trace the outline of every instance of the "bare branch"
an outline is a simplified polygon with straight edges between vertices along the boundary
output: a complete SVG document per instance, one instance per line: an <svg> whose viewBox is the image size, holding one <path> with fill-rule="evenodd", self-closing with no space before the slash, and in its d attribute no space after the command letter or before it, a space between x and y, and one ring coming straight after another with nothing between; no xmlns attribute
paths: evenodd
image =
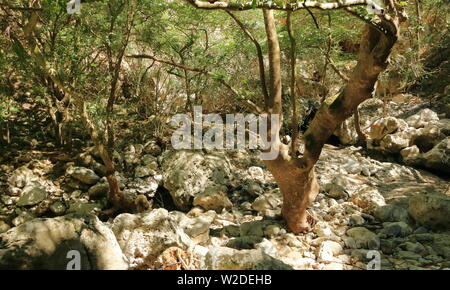
<svg viewBox="0 0 450 290"><path fill-rule="evenodd" d="M239 98L239 97L240 95L236 90L223 79L218 79L215 74L203 69L195 68L191 67L168 60L159 58L150 55L142 54L139 55L127 55L126 57L132 58L143 59L150 59L157 62L166 64L175 67L188 71L198 72L198 73L210 76L212 78L220 83L233 93L234 96L238 98L244 104L251 109L258 113L262 113L264 111L251 101L246 99Z"/></svg>
<svg viewBox="0 0 450 290"><path fill-rule="evenodd" d="M237 17L232 13L230 11L226 11L233 19L238 25L241 29L253 43L255 46L257 51L259 67L260 79L263 95L266 102L269 98L269 94L267 89L265 71L264 57L263 52L261 46L257 40L253 35Z"/></svg>
<svg viewBox="0 0 450 290"><path fill-rule="evenodd" d="M340 78L346 82L350 81L349 80L349 77L348 77L344 74L336 67L334 63L329 56L330 55L325 54L325 56L328 61L328 63L331 67L336 73Z"/></svg>
<svg viewBox="0 0 450 290"><path fill-rule="evenodd" d="M396 35L397 31L391 29L396 27L391 17L385 14L385 10L372 0L338 0L335 2L299 1L276 2L272 1L260 0L255 3L251 0L242 1L234 0L225 1L205 0L183 0L199 9L214 10L220 9L225 10L232 10L239 11L255 9L255 8L288 11L295 11L305 9L313 16L309 9L330 10L335 10L342 9L365 22L384 34L385 36L389 33ZM386 22L390 29L387 28L358 13L350 8L358 6L371 6L376 11L380 11L376 15L384 22ZM395 14L395 10L392 10L388 2L389 11Z"/></svg>
<svg viewBox="0 0 450 290"><path fill-rule="evenodd" d="M315 17L311 10L306 6L305 7L307 11L310 15L314 22L317 29L320 29L319 25L316 18ZM305 4L306 0L304 2Z"/></svg>
<svg viewBox="0 0 450 290"><path fill-rule="evenodd" d="M0 3L0 7L5 8L12 10L23 11L40 11L44 10L42 8L30 7L24 7L14 6L10 4L4 3Z"/></svg>
<svg viewBox="0 0 450 290"><path fill-rule="evenodd" d="M276 3L273 1L258 1L254 6L253 1L245 1L243 2L234 0L226 1L202 0L184 0L187 2L200 9L215 9L238 10L248 10L256 8L279 10L289 11L293 11L310 8L325 10L341 9L347 7L366 5L370 4L378 7L378 5L371 0L344 0L333 2L302 1L291 1L287 3Z"/></svg>

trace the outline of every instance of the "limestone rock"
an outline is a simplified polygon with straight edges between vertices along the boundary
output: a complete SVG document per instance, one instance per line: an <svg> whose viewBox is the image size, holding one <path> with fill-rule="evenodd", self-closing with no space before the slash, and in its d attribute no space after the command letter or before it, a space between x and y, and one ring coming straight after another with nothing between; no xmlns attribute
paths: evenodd
<svg viewBox="0 0 450 290"><path fill-rule="evenodd" d="M404 162L407 164L414 164L416 161L417 163L420 156L420 152L419 148L415 145L408 147L401 150L400 153Z"/></svg>
<svg viewBox="0 0 450 290"><path fill-rule="evenodd" d="M246 250L238 250L225 247L211 247L208 252L205 259L205 263L208 270L284 270L292 270L292 267L266 254L262 249Z"/></svg>
<svg viewBox="0 0 450 290"><path fill-rule="evenodd" d="M109 184L107 183L98 183L90 188L88 192L89 198L93 199L105 197L108 195L109 191Z"/></svg>
<svg viewBox="0 0 450 290"><path fill-rule="evenodd" d="M190 247L193 242L191 240L177 223L178 219L171 215L164 209L156 209L148 213L136 214L122 214L116 217L112 224L112 229L123 252L129 261L131 267L141 267L147 263L151 263L165 250L170 247L175 246L182 249L186 249Z"/></svg>
<svg viewBox="0 0 450 290"><path fill-rule="evenodd" d="M252 204L252 208L256 211L264 213L264 212L268 210L272 210L280 208L282 202L281 200L281 196L275 193L266 193L256 198Z"/></svg>
<svg viewBox="0 0 450 290"><path fill-rule="evenodd" d="M1 220L0 221L0 234L1 234L9 230L10 228L10 226L5 222Z"/></svg>
<svg viewBox="0 0 450 290"><path fill-rule="evenodd" d="M445 172L450 174L450 137L447 137L439 143L431 150L423 154L424 165L429 168L436 170Z"/></svg>
<svg viewBox="0 0 450 290"><path fill-rule="evenodd" d="M12 229L5 233L0 235L0 243L7 246L0 248L0 269L45 269L50 270L54 269L65 270L75 254L80 256L80 269L92 269L107 270L111 269L124 270L128 267L121 250L111 230L100 222L97 217L91 215L85 216L69 215L69 216L46 219L35 219Z"/></svg>
<svg viewBox="0 0 450 290"><path fill-rule="evenodd" d="M398 153L403 149L408 147L410 142L410 139L408 135L404 132L397 132L399 133L386 135L381 141L380 143L380 147L381 149L391 153Z"/></svg>
<svg viewBox="0 0 450 290"><path fill-rule="evenodd" d="M45 189L41 185L37 184L32 184L28 185L23 189L22 194L17 203L18 206L29 206L37 204L42 201L47 197L47 193Z"/></svg>
<svg viewBox="0 0 450 290"><path fill-rule="evenodd" d="M363 208L364 212L371 214L379 207L386 205L384 197L380 194L376 188L372 187L363 187L355 192L353 196L352 194L351 200L354 204L362 208Z"/></svg>
<svg viewBox="0 0 450 290"><path fill-rule="evenodd" d="M378 249L380 245L380 240L378 236L374 233L367 229L363 227L357 227L349 229L346 233L346 234L354 240L356 248L373 249Z"/></svg>
<svg viewBox="0 0 450 290"><path fill-rule="evenodd" d="M100 177L92 170L87 168L81 167L72 167L68 169L67 173L71 175L74 178L85 184L90 185L92 185L96 183L100 180Z"/></svg>
<svg viewBox="0 0 450 290"><path fill-rule="evenodd" d="M411 220L409 216L408 211L407 209L399 206L391 205L388 205L377 208L374 213L374 217L383 222L394 222L401 221L407 223Z"/></svg>
<svg viewBox="0 0 450 290"><path fill-rule="evenodd" d="M50 211L54 214L58 216L64 214L66 210L66 206L61 202L60 201L56 201L50 205Z"/></svg>
<svg viewBox="0 0 450 290"><path fill-rule="evenodd" d="M377 120L370 127L370 129L368 133L370 139L375 140L379 140L383 139L386 135L391 134L395 132L400 129L400 130L406 128L407 126L406 122L400 119L398 119L394 117L388 117Z"/></svg>
<svg viewBox="0 0 450 290"><path fill-rule="evenodd" d="M8 178L8 182L11 186L21 188L25 187L28 184L33 181L35 181L39 178L34 174L32 170L31 170L25 166L22 166L14 171L10 177Z"/></svg>
<svg viewBox="0 0 450 290"><path fill-rule="evenodd" d="M406 119L406 123L407 122L409 126L416 128L420 128L425 126L431 122L439 121L439 117L438 117L437 113L436 113L429 109L423 109L418 113Z"/></svg>
<svg viewBox="0 0 450 290"><path fill-rule="evenodd" d="M408 211L414 220L420 224L432 229L450 229L450 196L442 194L429 192L431 193L424 193L418 194L410 198Z"/></svg>
<svg viewBox="0 0 450 290"><path fill-rule="evenodd" d="M319 262L327 262L327 263L335 261L335 256L337 256L342 253L343 249L341 245L339 243L332 241L326 241L322 242L318 249L317 253L317 257Z"/></svg>
<svg viewBox="0 0 450 290"><path fill-rule="evenodd" d="M199 152L179 150L181 151L171 152L166 151L163 155L163 162L162 167L164 174L164 187L168 189L176 206L181 210L188 211L195 196L203 191L208 185L226 185L231 177L231 173L230 164L226 157L209 154L204 154Z"/></svg>
<svg viewBox="0 0 450 290"><path fill-rule="evenodd" d="M324 186L324 190L326 191L326 195L333 198L338 199L345 199L349 197L349 195L347 191L341 186L337 184L331 183L329 183Z"/></svg>
<svg viewBox="0 0 450 290"><path fill-rule="evenodd" d="M199 206L206 210L213 210L219 213L224 209L229 209L233 206L231 202L227 196L227 186L213 185L207 187L204 191L198 194L194 197L193 204L195 206Z"/></svg>
<svg viewBox="0 0 450 290"><path fill-rule="evenodd" d="M383 230L381 231L381 235L383 235L387 237L405 237L412 233L412 229L409 225L404 222L393 222L391 223L385 223L384 226Z"/></svg>

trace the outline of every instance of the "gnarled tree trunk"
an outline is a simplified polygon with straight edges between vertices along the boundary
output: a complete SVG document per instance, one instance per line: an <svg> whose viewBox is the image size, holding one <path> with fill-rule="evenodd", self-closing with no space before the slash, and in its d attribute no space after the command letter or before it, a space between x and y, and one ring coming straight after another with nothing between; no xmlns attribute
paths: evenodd
<svg viewBox="0 0 450 290"><path fill-rule="evenodd" d="M266 160L265 162L279 186L284 199L282 213L290 229L295 233L301 232L309 229L307 209L316 197L319 191L319 187L314 170L314 166L318 160L324 145L328 139L342 122L354 113L358 105L365 100L370 98L379 74L386 69L391 50L397 39L398 31L398 25L396 20L384 18L379 24L386 32L382 32L371 25L367 25L362 36L357 65L354 69L344 90L336 98L326 100L319 109L308 130L304 133L305 150L302 158L293 157L289 155L287 146L276 140L271 140L277 144L280 153L276 160ZM264 10L264 16L269 47L270 82L270 100L266 105L267 112L281 114L281 84L280 53L273 13L269 10ZM276 130L280 128L270 128Z"/></svg>

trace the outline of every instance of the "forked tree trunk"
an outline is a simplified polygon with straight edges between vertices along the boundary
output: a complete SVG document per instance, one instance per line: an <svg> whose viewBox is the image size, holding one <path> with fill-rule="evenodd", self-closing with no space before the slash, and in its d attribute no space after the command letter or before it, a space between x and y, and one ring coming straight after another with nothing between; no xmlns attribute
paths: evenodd
<svg viewBox="0 0 450 290"><path fill-rule="evenodd" d="M302 158L296 158L289 155L287 146L279 142L279 137L273 141L279 149L278 159L272 160L266 160L265 163L273 175L283 195L283 202L282 213L290 230L297 233L310 229L307 209L316 197L319 191L319 187L314 170L314 166L319 158L324 144L342 122L354 113L359 104L370 97L380 73L386 69L391 50L397 39L398 31L397 21L390 21L383 20L378 24L388 31L385 35L371 25L367 25L362 36L358 62L351 75L347 84L342 92L336 98L326 100L319 109L309 128L304 135L305 150ZM269 113L277 113L281 115L281 84L280 53L273 13L269 10L264 10L264 17L268 41L269 53L271 100L266 104L266 108ZM271 128L271 129L279 132L279 128Z"/></svg>

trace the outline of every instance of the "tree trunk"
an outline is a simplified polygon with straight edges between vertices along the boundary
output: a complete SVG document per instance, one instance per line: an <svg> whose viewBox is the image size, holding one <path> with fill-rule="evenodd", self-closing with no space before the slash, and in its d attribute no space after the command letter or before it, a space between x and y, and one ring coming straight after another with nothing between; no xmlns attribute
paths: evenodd
<svg viewBox="0 0 450 290"><path fill-rule="evenodd" d="M296 98L296 63L296 41L294 33L292 26L292 12L288 11L287 14L287 29L290 42L290 88L292 108L292 113L293 113L291 125L292 134L291 147L291 154L294 158L297 154L297 140L299 132L299 121Z"/></svg>
<svg viewBox="0 0 450 290"><path fill-rule="evenodd" d="M288 153L289 149L287 145L283 144L279 141L279 134L277 134L276 140L271 140L279 149L279 154L277 159L273 160L265 160L265 164L273 175L279 187L284 199L283 203L282 212L283 216L287 222L290 229L294 232L300 232L308 229L307 214L307 208L314 199L318 193L319 187L316 180L314 171L312 169L304 170L297 163L300 159L292 158ZM270 114L277 114L282 115L281 100L281 57L280 50L273 11L269 10L264 10L264 16L267 38L268 36L270 84L270 98L268 103L266 103L266 111ZM276 128L270 128L270 130L277 130L278 133L281 127Z"/></svg>
<svg viewBox="0 0 450 290"><path fill-rule="evenodd" d="M397 21L391 21L381 20L380 25L388 31L385 35L368 24L362 36L358 62L351 75L347 84L342 92L337 97L328 99L323 103L312 122L308 130L304 133L305 151L302 159L289 156L287 146L281 143L278 135L273 145L280 149L278 158L274 160L266 160L265 163L277 182L283 197L282 213L290 230L297 233L310 229L307 209L314 200L319 192L319 187L314 170L314 166L318 160L325 143L341 123L355 112L358 105L365 100L371 97L376 82L380 73L386 69L391 50L397 39L398 31ZM269 52L270 78L270 100L266 105L266 110L269 114L274 113L281 115L281 84L280 51L273 13L269 10L264 10L264 16ZM279 127L270 129L279 131Z"/></svg>

